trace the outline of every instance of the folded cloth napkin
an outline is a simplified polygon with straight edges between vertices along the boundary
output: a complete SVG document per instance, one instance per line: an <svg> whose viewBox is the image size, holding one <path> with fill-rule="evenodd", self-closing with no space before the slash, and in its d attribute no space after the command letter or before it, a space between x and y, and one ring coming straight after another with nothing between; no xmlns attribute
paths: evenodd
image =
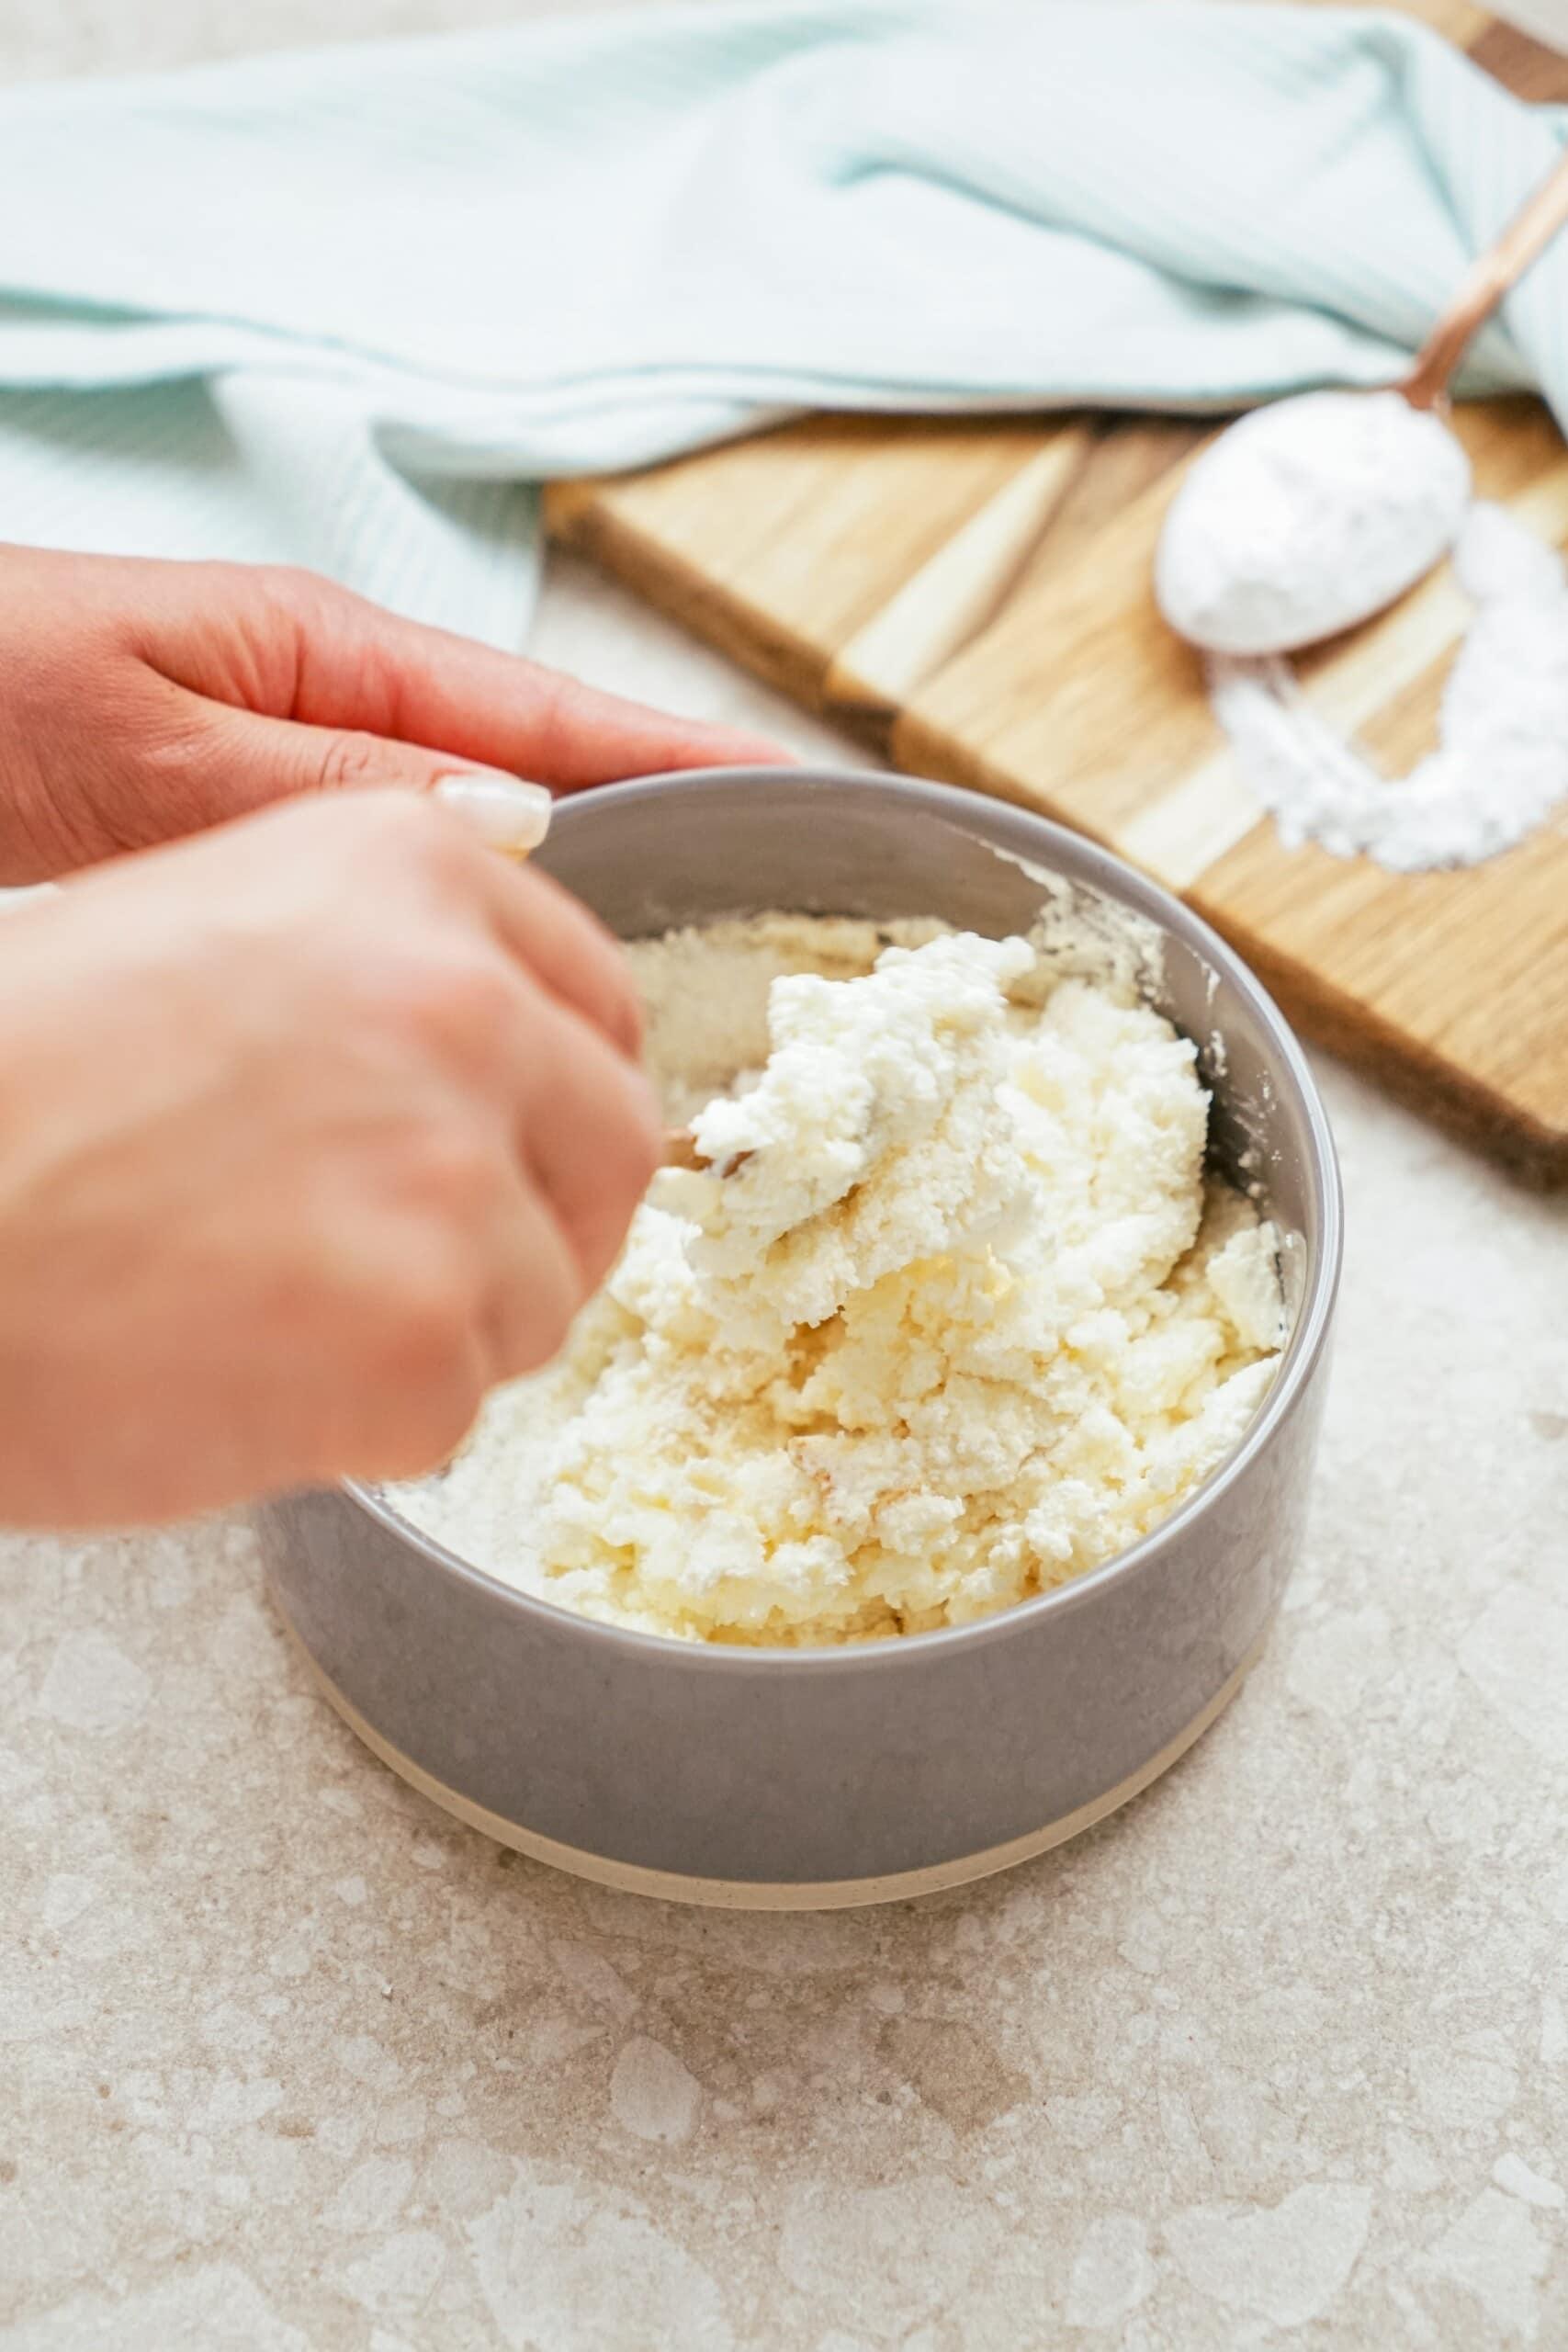
<svg viewBox="0 0 1568 2352"><path fill-rule="evenodd" d="M1089 402L1201 411L1328 380L1371 384L1395 375L1478 248L1552 162L1568 134L1568 110L1523 107L1434 36L1392 14L1124 0L750 0L254 60L181 74L21 88L0 97L0 537L85 548L309 562L405 611L502 644L520 641L533 589L534 485L547 476L642 463L806 410L1011 410ZM1568 243L1543 260L1470 356L1463 390L1539 386L1568 419Z"/></svg>

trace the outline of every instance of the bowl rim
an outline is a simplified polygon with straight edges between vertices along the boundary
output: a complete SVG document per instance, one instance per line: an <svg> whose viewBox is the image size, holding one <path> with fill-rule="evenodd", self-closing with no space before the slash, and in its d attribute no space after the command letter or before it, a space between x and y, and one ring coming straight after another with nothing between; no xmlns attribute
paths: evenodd
<svg viewBox="0 0 1568 2352"><path fill-rule="evenodd" d="M874 768L812 763L782 767L749 766L671 771L600 787L558 803L551 831L680 788L697 797L741 782L750 788L820 789L923 809L1023 863L1085 885L1184 940L1248 1002L1267 1038L1270 1076L1292 1091L1309 1138L1308 1188L1319 1222L1315 1245L1303 1236L1306 1264L1297 1319L1274 1380L1237 1447L1163 1521L1137 1543L1059 1587L959 1625L863 1642L815 1646L699 1643L605 1622L521 1589L458 1555L391 1508L370 1482L344 1478L333 1490L423 1559L432 1571L468 1585L562 1634L692 1672L741 1674L784 1669L795 1675L913 1669L959 1646L967 1651L1009 1638L1053 1615L1091 1605L1104 1587L1156 1571L1163 1554L1216 1499L1241 1480L1291 1418L1324 1353L1338 1290L1343 1251L1343 1193L1330 1122L1304 1053L1279 1006L1239 955L1198 913L1110 849L1030 809L967 789Z"/></svg>

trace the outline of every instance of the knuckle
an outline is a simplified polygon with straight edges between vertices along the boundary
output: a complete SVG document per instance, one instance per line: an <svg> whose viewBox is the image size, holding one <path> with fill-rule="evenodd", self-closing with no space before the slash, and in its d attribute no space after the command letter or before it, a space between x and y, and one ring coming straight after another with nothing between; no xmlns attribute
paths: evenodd
<svg viewBox="0 0 1568 2352"><path fill-rule="evenodd" d="M326 793L363 790L387 782L387 748L376 736L347 733L332 738L321 751L317 765L316 788ZM416 808L419 805L412 795L404 796Z"/></svg>
<svg viewBox="0 0 1568 2352"><path fill-rule="evenodd" d="M222 567L234 586L254 587L274 603L287 608L294 616L315 616L342 601L344 592L328 577L303 565L266 564L252 570L244 565L232 564Z"/></svg>
<svg viewBox="0 0 1568 2352"><path fill-rule="evenodd" d="M635 1056L640 1055L644 1041L644 1017L640 996L618 952L609 966L610 1007L609 1023L612 1034L626 1051Z"/></svg>
<svg viewBox="0 0 1568 2352"><path fill-rule="evenodd" d="M360 1297L356 1311L345 1314L322 1353L333 1370L333 1393L348 1405L340 1457L330 1465L333 1472L384 1479L418 1476L449 1457L471 1425L482 1400L483 1385L471 1323L457 1289L442 1283L428 1271L417 1280L389 1281L369 1302ZM344 1321L352 1326L352 1340L344 1330Z"/></svg>
<svg viewBox="0 0 1568 2352"><path fill-rule="evenodd" d="M327 594L330 585L324 576L301 564L279 563L264 567L264 579L267 584L281 593L294 594Z"/></svg>
<svg viewBox="0 0 1568 2352"><path fill-rule="evenodd" d="M619 1204L627 1216L647 1190L661 1159L662 1133L651 1115L638 1111L634 1113L621 1136L615 1158L615 1178Z"/></svg>
<svg viewBox="0 0 1568 2352"><path fill-rule="evenodd" d="M624 1052L635 1057L640 1052L643 1036L643 1009L636 983L620 943L584 908L573 907L570 910L572 951L598 1025Z"/></svg>
<svg viewBox="0 0 1568 2352"><path fill-rule="evenodd" d="M404 1277L389 1296L372 1341L374 1376L412 1410L418 1411L447 1396L461 1380L473 1353L473 1319L467 1284L461 1278L444 1280L434 1268L420 1278Z"/></svg>
<svg viewBox="0 0 1568 2352"><path fill-rule="evenodd" d="M445 961L438 977L439 1001L449 1020L463 1029L487 1035L515 1015L517 990L513 980L500 958L475 956L468 959Z"/></svg>
<svg viewBox="0 0 1568 2352"><path fill-rule="evenodd" d="M499 1338L496 1368L498 1377L510 1378L534 1372L555 1359L566 1343L581 1299L579 1294L555 1283L536 1284L520 1278L510 1286L509 1295L497 1304L494 1320Z"/></svg>
<svg viewBox="0 0 1568 2352"><path fill-rule="evenodd" d="M438 813L420 795L405 790L388 787L373 791L353 809L353 821L367 834L373 846L382 847L395 854L417 856L426 853L441 829L434 820ZM362 744L372 739L355 738Z"/></svg>
<svg viewBox="0 0 1568 2352"><path fill-rule="evenodd" d="M634 1083L633 1116L633 1133L645 1183L649 1180L662 1157L665 1125L662 1105L652 1085L638 1073Z"/></svg>
<svg viewBox="0 0 1568 2352"><path fill-rule="evenodd" d="M147 697L133 691L112 692L106 699L105 736L118 748L118 757L96 762L77 772L85 787L73 810L67 799L62 814L85 828L88 844L101 832L114 847L131 848L199 831L223 812L212 726L199 707L149 708Z"/></svg>
<svg viewBox="0 0 1568 2352"><path fill-rule="evenodd" d="M532 1335L534 1342L524 1369L531 1369L547 1363L559 1354L565 1346L575 1317L575 1306L563 1295L554 1295L536 1306L532 1321Z"/></svg>
<svg viewBox="0 0 1568 2352"><path fill-rule="evenodd" d="M449 1460L459 1449L478 1418L483 1399L483 1386L477 1381L449 1389L442 1397L428 1401L418 1422L402 1433L402 1452L407 1464L404 1476L424 1474Z"/></svg>
<svg viewBox="0 0 1568 2352"><path fill-rule="evenodd" d="M498 1051L509 1023L516 1018L515 990L503 967L484 957L451 953L415 956L388 976L393 1011L423 1043L444 1057L456 1053L468 1061Z"/></svg>
<svg viewBox="0 0 1568 2352"><path fill-rule="evenodd" d="M227 602L276 583L281 586L298 577L302 580L310 577L301 568L265 564L254 566L236 560L220 557L202 560L181 571L193 588L206 595Z"/></svg>
<svg viewBox="0 0 1568 2352"><path fill-rule="evenodd" d="M396 786L388 775L386 748L378 738L364 735L340 739L348 768L354 768L363 752L365 763L355 776L344 771L338 785L326 789L358 789L367 797L355 804L356 816L364 810L362 848L384 867L420 876L424 882L462 893L483 869L480 861L491 854L461 819L423 792Z"/></svg>
<svg viewBox="0 0 1568 2352"><path fill-rule="evenodd" d="M618 1069L617 1114L613 1133L613 1159L618 1180L638 1193L645 1189L661 1158L663 1136L662 1111L652 1086L639 1071L630 1071Z"/></svg>
<svg viewBox="0 0 1568 2352"><path fill-rule="evenodd" d="M601 1148L584 1179L573 1186L570 1198L557 1194L554 1205L562 1230L569 1238L583 1294L596 1287L616 1258L657 1162L657 1153L618 1144L613 1148Z"/></svg>
<svg viewBox="0 0 1568 2352"><path fill-rule="evenodd" d="M420 1476L440 1466L457 1452L477 1416L483 1395L478 1382L463 1386L456 1385L439 1397L416 1400L400 1399L360 1448L361 1466L358 1475L395 1480Z"/></svg>
<svg viewBox="0 0 1568 2352"><path fill-rule="evenodd" d="M420 1207L457 1231L468 1230L498 1203L509 1174L497 1143L480 1133L466 1131L453 1122L431 1126L414 1153L408 1189Z"/></svg>

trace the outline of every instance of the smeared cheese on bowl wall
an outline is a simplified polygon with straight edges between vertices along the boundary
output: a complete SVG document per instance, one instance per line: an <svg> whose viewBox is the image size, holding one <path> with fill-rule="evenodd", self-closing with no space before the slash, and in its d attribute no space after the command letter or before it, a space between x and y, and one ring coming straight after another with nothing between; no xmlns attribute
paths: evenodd
<svg viewBox="0 0 1568 2352"><path fill-rule="evenodd" d="M633 947L650 1016L650 1057L672 1118L689 1118L716 1172L663 1171L637 1216L621 1261L551 1369L495 1393L455 1464L394 1499L451 1549L519 1587L584 1613L663 1635L731 1643L818 1646L956 1625L1040 1593L1110 1558L1152 1529L1236 1446L1269 1384L1285 1330L1274 1233L1245 1198L1203 1172L1208 1105L1190 1046L1121 978L1066 976L1030 941L945 933L937 926L769 916Z"/></svg>

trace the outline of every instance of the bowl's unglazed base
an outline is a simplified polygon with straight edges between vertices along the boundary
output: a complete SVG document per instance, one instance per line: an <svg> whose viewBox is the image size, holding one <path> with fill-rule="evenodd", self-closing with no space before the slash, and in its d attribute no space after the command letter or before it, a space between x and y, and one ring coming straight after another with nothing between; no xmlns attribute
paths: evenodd
<svg viewBox="0 0 1568 2352"><path fill-rule="evenodd" d="M296 1631L275 1589L271 1597L317 1688L352 1730L379 1760L426 1798L466 1826L539 1862L611 1888L659 1900L724 1909L787 1912L847 1908L900 1902L941 1892L1006 1871L1079 1835L1129 1802L1177 1762L1224 1710L1260 1656L1264 1644L1259 1640L1194 1718L1140 1769L1096 1799L1034 1831L996 1846L924 1868L885 1876L822 1882L729 1881L684 1875L620 1861L564 1844L490 1811L429 1773L381 1735L324 1672Z"/></svg>

